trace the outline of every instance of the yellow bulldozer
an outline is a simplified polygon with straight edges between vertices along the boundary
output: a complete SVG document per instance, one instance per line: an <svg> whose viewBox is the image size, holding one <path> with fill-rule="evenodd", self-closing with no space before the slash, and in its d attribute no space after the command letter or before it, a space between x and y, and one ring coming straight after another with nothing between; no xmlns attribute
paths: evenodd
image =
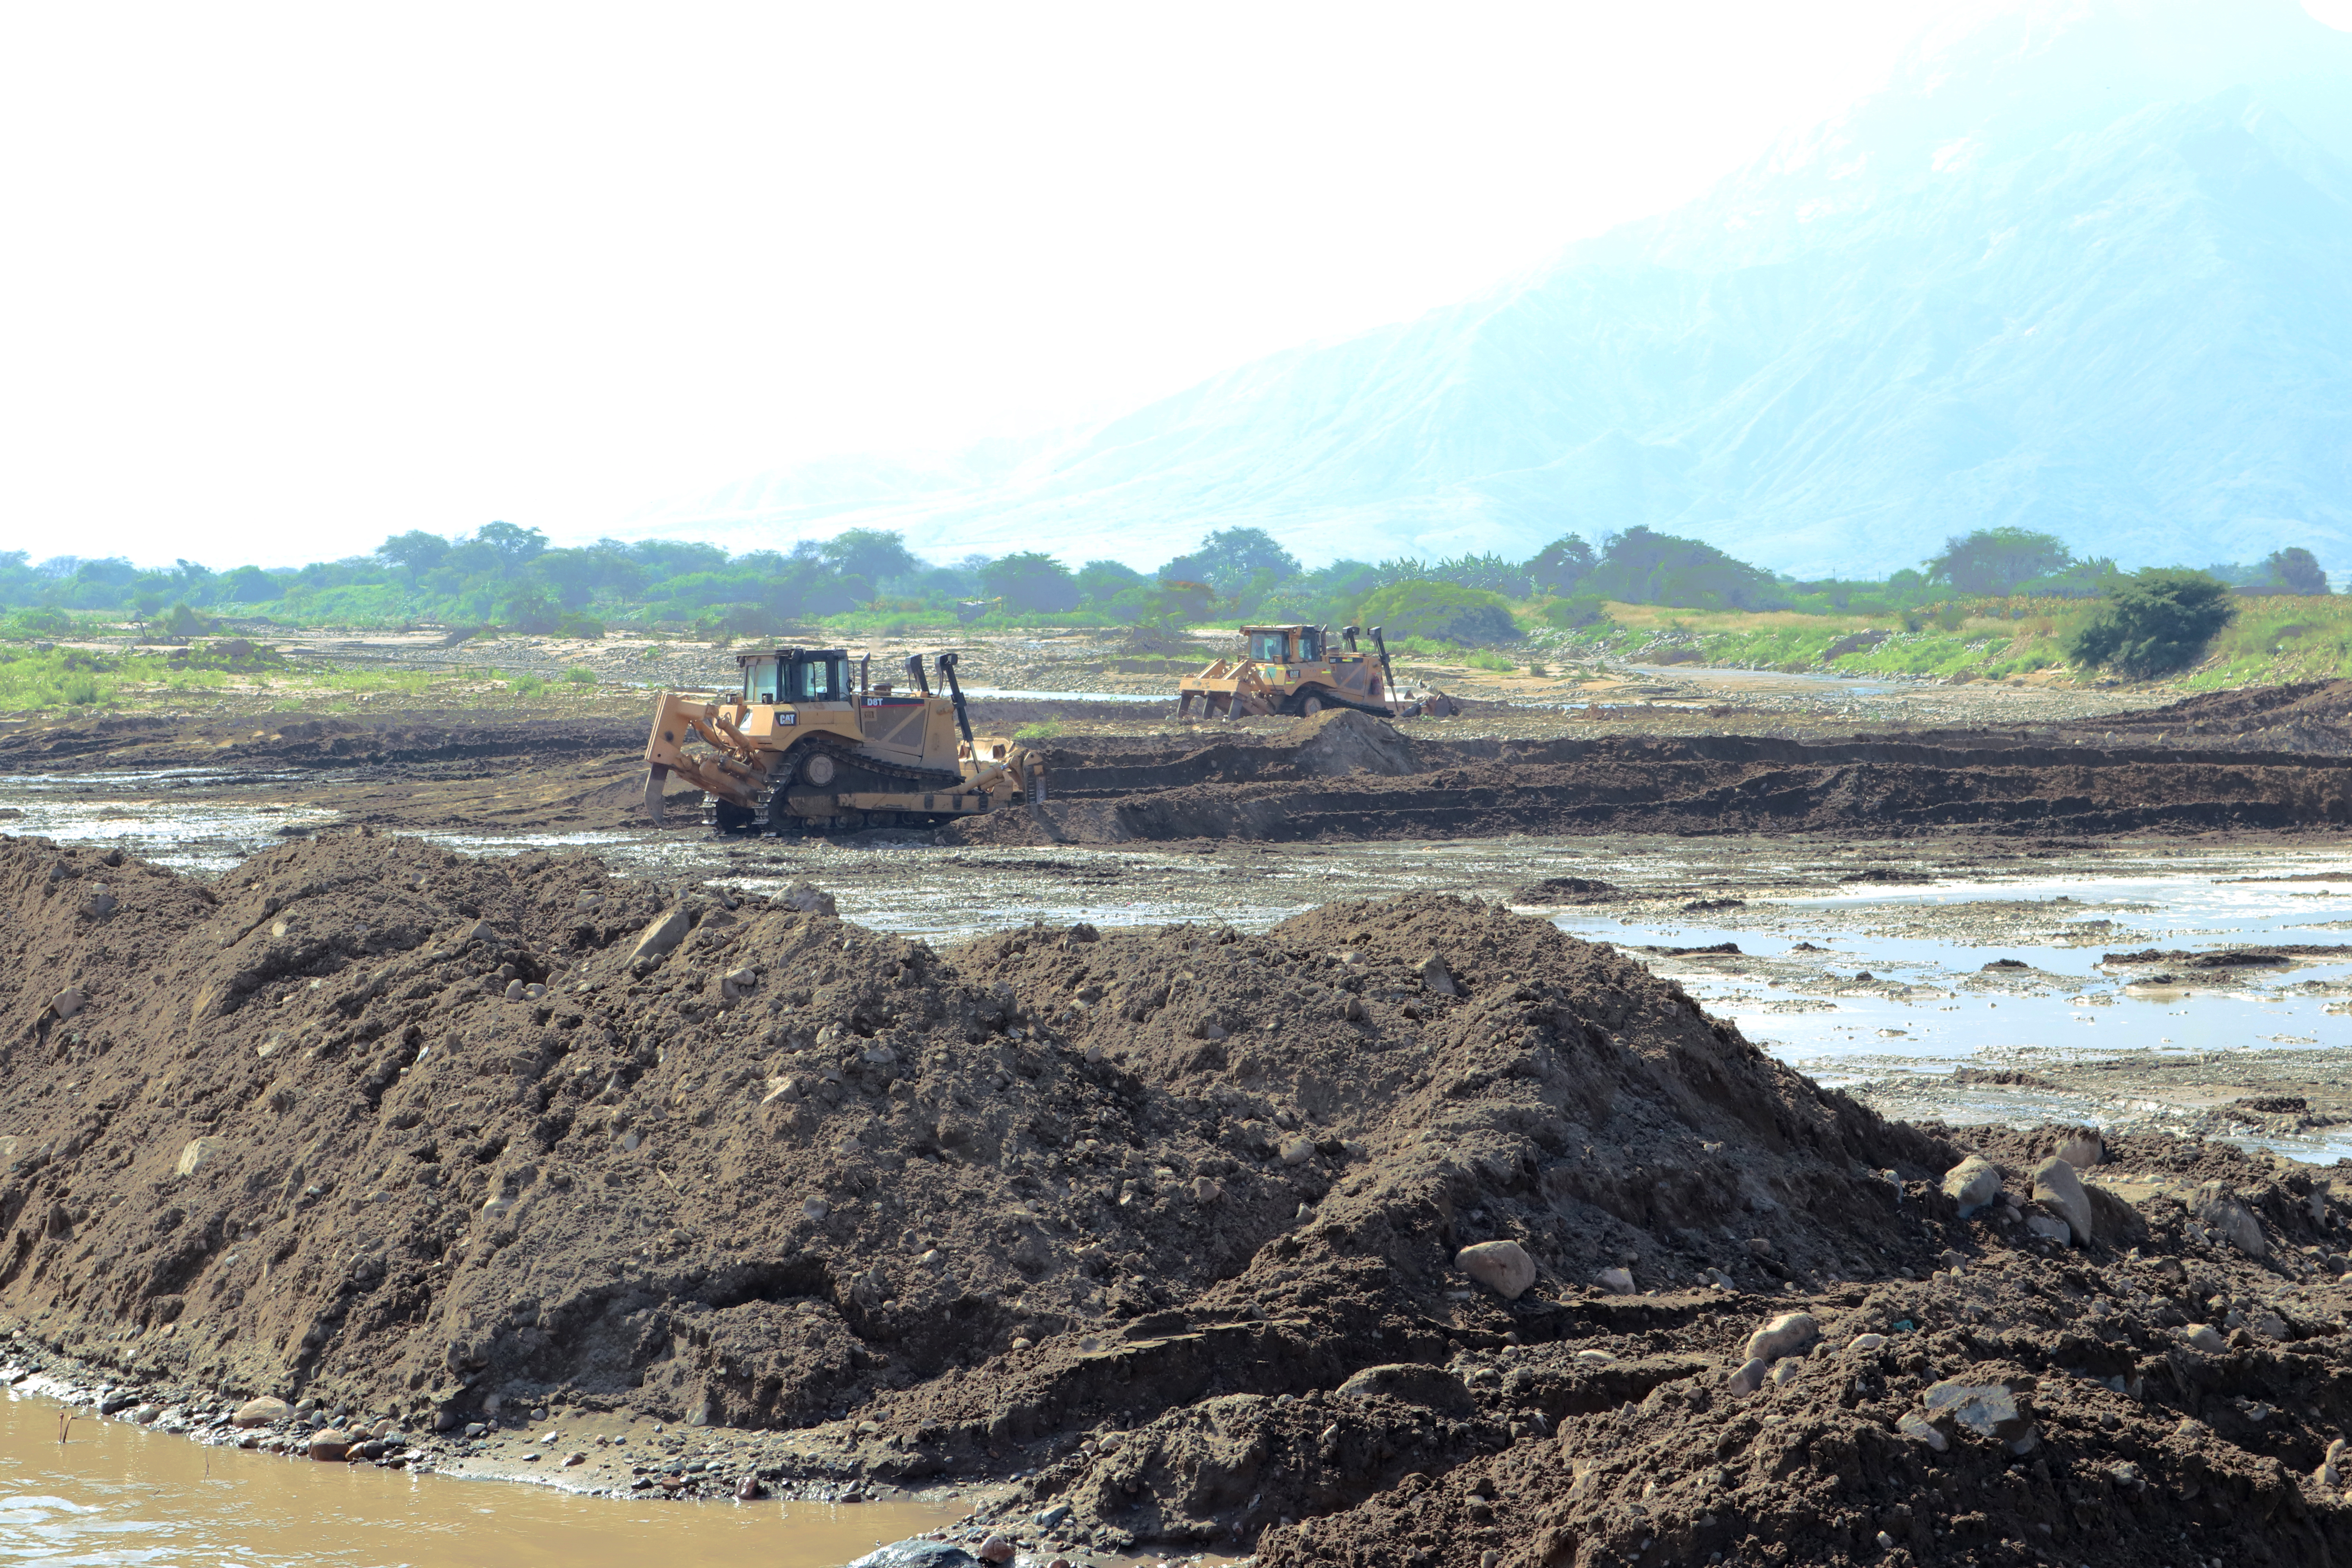
<svg viewBox="0 0 2352 1568"><path fill-rule="evenodd" d="M742 680L739 691L718 700L674 691L660 696L646 749L646 811L656 826L664 825L664 788L673 773L703 792L710 805L710 824L723 833L826 833L927 825L1046 798L1043 756L1003 739L973 735L953 652L939 653L934 663L946 694L933 693L919 653L906 659L907 689L870 682L871 657L853 660L845 649L777 648L737 655Z"/></svg>
<svg viewBox="0 0 2352 1568"><path fill-rule="evenodd" d="M1239 628L1244 644L1242 658L1223 658L1180 680L1178 717L1232 718L1242 715L1277 713L1309 716L1331 708L1349 708L1387 718L1394 715L1387 696L1394 683L1381 626L1369 629L1375 652L1368 654L1358 648L1362 628L1351 625L1342 629L1343 649L1329 648L1328 627L1304 625L1249 625Z"/></svg>

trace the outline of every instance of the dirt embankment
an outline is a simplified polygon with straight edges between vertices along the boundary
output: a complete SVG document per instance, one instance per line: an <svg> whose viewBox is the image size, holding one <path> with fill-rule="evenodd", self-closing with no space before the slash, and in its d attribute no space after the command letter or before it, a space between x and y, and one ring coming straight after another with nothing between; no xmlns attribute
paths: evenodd
<svg viewBox="0 0 2352 1568"><path fill-rule="evenodd" d="M1054 799L1041 811L952 824L944 836L960 842L1113 842L1221 837L1285 840L1479 837L1513 833L1864 832L1888 835L2032 830L2098 834L2159 829L2335 829L2352 825L2352 758L2252 753L2209 755L2082 746L2017 735L1812 741L1752 735L1431 742L1352 712L1305 721L1269 744L1218 737L1187 749L1148 750L1135 742L1063 742L1047 752Z"/></svg>
<svg viewBox="0 0 2352 1568"><path fill-rule="evenodd" d="M1964 1220L1938 1187L1960 1135L1894 1124L1779 1066L1639 966L1536 920L1436 894L1313 910L1258 937L1208 928L1024 930L938 952L802 907L614 879L587 857L470 860L399 838L344 834L272 850L208 888L120 858L0 838L0 1007L9 1055L0 1084L0 1304L36 1350L100 1363L165 1402L199 1389L299 1397L425 1430L552 1405L799 1434L766 1475L1030 1476L1000 1525L1039 1545L1211 1544L1275 1563L1784 1561L2335 1561L2352 1547L2352 1515L2315 1471L2352 1416L2341 1224L2315 1174L2182 1140L2133 1140L2095 1170L2083 1251L2035 1239L2065 1205L2030 1199L2047 1138L1972 1133L2014 1196ZM1731 1380L1760 1323L1800 1308L1822 1330L1754 1393ZM1513 1245L1507 1297L1460 1268L1462 1247Z"/></svg>
<svg viewBox="0 0 2352 1568"><path fill-rule="evenodd" d="M1045 807L949 824L942 841L967 844L1108 843L1216 838L1304 841L1482 837L1509 834L1797 832L1898 834L2339 829L2352 823L2352 755L2270 722L2280 709L2237 693L2247 712L2205 719L2196 745L2179 744L2178 722L2156 717L2098 734L2020 729L1844 737L1616 732L1561 718L1551 733L1509 736L1412 730L1345 710L1273 729L1139 730L1065 737L1046 743L1051 799ZM123 719L0 736L0 772L186 769L386 829L527 831L642 827L642 738L633 719L415 721L391 716L373 720L301 719L275 729ZM2300 710L2336 700L2332 686L2287 706ZM2249 725L2240 743L2224 743L2225 721ZM1009 730L1013 713L985 713L982 720Z"/></svg>

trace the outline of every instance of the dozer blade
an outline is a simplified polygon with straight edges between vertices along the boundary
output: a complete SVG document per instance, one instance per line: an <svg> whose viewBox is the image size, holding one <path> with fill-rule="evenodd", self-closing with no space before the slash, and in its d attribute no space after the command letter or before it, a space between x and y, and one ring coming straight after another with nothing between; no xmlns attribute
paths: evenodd
<svg viewBox="0 0 2352 1568"><path fill-rule="evenodd" d="M665 826L663 794L665 783L671 771L667 764L655 763L648 767L644 803L647 816L654 827Z"/></svg>

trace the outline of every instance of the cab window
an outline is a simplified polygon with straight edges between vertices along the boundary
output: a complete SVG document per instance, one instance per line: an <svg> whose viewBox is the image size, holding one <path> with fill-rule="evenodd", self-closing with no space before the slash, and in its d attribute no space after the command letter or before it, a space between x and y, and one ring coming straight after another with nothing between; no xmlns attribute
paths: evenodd
<svg viewBox="0 0 2352 1568"><path fill-rule="evenodd" d="M1250 658L1256 662L1286 662L1288 657L1286 635L1277 630L1250 633Z"/></svg>
<svg viewBox="0 0 2352 1568"><path fill-rule="evenodd" d="M819 702L832 700L832 692L828 685L832 666L828 661L809 659L795 661L793 667L793 677L790 700L796 702Z"/></svg>
<svg viewBox="0 0 2352 1568"><path fill-rule="evenodd" d="M778 660L772 658L753 658L745 665L743 695L746 704L773 704L779 701Z"/></svg>
<svg viewBox="0 0 2352 1568"><path fill-rule="evenodd" d="M1317 660L1322 657L1319 630L1311 627L1303 629L1297 634L1298 645L1298 658L1301 662L1309 662Z"/></svg>

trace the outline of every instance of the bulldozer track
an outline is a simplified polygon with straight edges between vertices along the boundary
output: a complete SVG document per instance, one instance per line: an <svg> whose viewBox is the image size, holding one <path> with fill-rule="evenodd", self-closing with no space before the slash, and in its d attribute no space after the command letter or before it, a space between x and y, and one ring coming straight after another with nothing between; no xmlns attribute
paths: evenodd
<svg viewBox="0 0 2352 1568"><path fill-rule="evenodd" d="M837 736L817 735L797 744L779 757L772 781L762 789L759 807L746 813L719 802L705 809L705 824L722 835L823 836L876 826L868 817L949 819L952 813L850 813L842 817L811 818L776 810L783 790L789 788L811 754L821 752L835 761L837 776L825 787L835 794L911 789L945 793L963 788L961 774L889 762L866 754Z"/></svg>

